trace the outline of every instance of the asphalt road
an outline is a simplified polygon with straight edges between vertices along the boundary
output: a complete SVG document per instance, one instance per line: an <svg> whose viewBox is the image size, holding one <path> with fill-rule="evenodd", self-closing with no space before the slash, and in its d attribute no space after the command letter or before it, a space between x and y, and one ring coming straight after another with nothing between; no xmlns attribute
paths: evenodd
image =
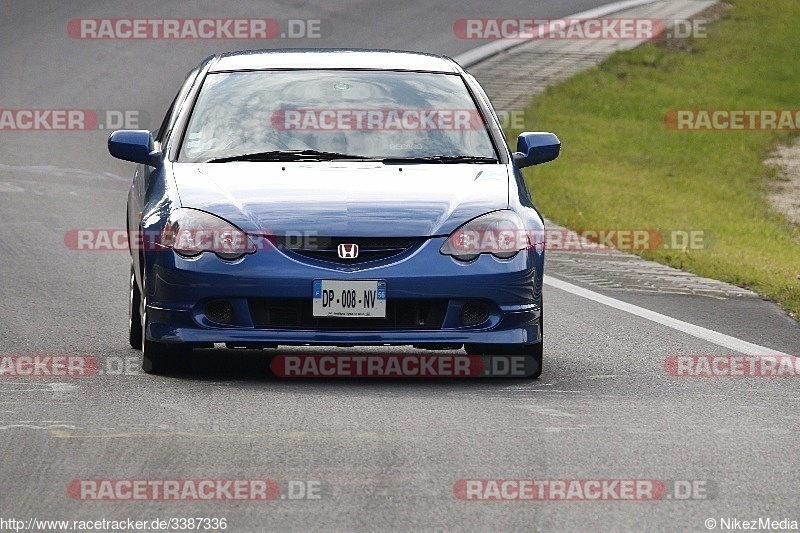
<svg viewBox="0 0 800 533"><path fill-rule="evenodd" d="M0 520L37 518L58 520L226 518L229 531L384 530L703 531L705 519L800 519L797 497L800 486L795 441L799 428L797 382L794 378L698 378L670 376L664 369L668 356L734 354L730 348L552 286L546 287L547 325L544 374L538 381L480 380L287 381L274 378L260 352L197 351L191 375L167 378L141 374L138 353L126 345L128 259L125 252L73 251L64 244L64 233L77 228L121 228L132 166L112 159L104 148L108 131L0 131L0 355L84 354L97 359L100 372L84 379L0 376L0 479ZM0 24L0 109L64 109L129 110L158 121L187 71L204 57L216 51L269 46L351 46L413 49L457 55L477 45L452 36L453 20L473 16L563 17L604 3L596 0L438 4L420 1L383 3L341 0L337 2L3 2ZM164 18L204 16L321 20L326 33L321 39L279 39L272 41L125 41L72 39L66 29L72 18ZM685 481L707 489L706 499L647 501L462 501L452 491L459 479L628 479ZM731 299L613 294L615 298L777 351L796 355L800 341L798 325L772 305L755 298ZM71 482L82 479L139 480L269 479L278 481L285 497L292 481L319 488L319 497L268 501L75 501L67 490Z"/></svg>

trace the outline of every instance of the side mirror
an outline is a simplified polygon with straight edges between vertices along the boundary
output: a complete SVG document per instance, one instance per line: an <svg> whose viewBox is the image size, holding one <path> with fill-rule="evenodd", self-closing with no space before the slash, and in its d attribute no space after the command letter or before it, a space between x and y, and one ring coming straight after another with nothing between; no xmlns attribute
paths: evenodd
<svg viewBox="0 0 800 533"><path fill-rule="evenodd" d="M127 161L144 164L151 166L156 166L161 156L160 152L154 151L154 141L149 130L119 130L114 132L109 136L108 143L108 150L111 155L116 158Z"/></svg>
<svg viewBox="0 0 800 533"><path fill-rule="evenodd" d="M514 162L520 168L536 165L551 161L557 158L560 152L560 141L555 134L546 132L524 132L519 135L517 143L517 151L513 155Z"/></svg>

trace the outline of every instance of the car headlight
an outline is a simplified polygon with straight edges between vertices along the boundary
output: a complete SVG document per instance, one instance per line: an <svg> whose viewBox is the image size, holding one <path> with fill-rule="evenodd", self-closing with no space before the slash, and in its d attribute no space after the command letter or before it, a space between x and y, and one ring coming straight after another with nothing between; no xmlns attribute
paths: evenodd
<svg viewBox="0 0 800 533"><path fill-rule="evenodd" d="M477 258L480 254L489 253L498 258L511 258L521 250L532 247L531 240L520 217L511 210L501 210L488 213L472 220L461 226L450 235L440 249L440 253L451 256L462 261L469 261Z"/></svg>
<svg viewBox="0 0 800 533"><path fill-rule="evenodd" d="M186 208L178 208L170 214L161 235L160 245L172 249L177 253L186 257L193 257L205 252L212 252L222 259L233 261L240 258L246 254L256 252L256 247L243 231L221 218L202 211Z"/></svg>

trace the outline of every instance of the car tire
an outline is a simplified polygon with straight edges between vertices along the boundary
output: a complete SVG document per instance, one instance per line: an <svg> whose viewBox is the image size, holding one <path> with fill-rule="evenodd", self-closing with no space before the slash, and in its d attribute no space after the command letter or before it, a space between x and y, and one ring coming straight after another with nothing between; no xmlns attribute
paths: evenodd
<svg viewBox="0 0 800 533"><path fill-rule="evenodd" d="M146 333L148 324L147 320L146 301L141 322L142 333L141 337L142 361L142 369L145 373L157 375L179 373L187 371L191 366L192 347L177 343L163 343L147 339Z"/></svg>
<svg viewBox="0 0 800 533"><path fill-rule="evenodd" d="M531 355L533 358L537 368L530 376L527 376L528 379L537 379L541 376L543 364L543 337L542 341L534 345L531 350Z"/></svg>
<svg viewBox="0 0 800 533"><path fill-rule="evenodd" d="M129 343L131 347L140 350L142 347L142 322L140 313L141 295L135 277L133 265L131 265L129 289L129 322L128 326L129 332Z"/></svg>

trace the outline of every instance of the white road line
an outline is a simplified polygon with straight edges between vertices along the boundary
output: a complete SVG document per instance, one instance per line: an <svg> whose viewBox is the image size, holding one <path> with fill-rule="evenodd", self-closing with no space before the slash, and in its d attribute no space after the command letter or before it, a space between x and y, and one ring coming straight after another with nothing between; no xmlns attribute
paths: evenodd
<svg viewBox="0 0 800 533"><path fill-rule="evenodd" d="M788 356L788 354L755 344L699 326L686 322L628 303L624 302L549 276L545 276L544 284L596 302L634 315L682 332L736 352L748 355Z"/></svg>
<svg viewBox="0 0 800 533"><path fill-rule="evenodd" d="M12 424L10 425L0 426L0 430L4 430L24 428L31 429L47 430L60 429L80 429L77 427L72 425L64 424L57 424L44 426L28 424Z"/></svg>

